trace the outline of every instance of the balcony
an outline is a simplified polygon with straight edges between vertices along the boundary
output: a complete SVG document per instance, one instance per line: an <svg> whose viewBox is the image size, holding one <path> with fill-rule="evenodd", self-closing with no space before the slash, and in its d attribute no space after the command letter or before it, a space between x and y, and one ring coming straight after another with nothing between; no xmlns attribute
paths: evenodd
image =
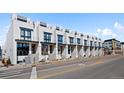
<svg viewBox="0 0 124 93"><path fill-rule="evenodd" d="M45 27L47 27L47 24L43 22L40 22L40 26Z"/></svg>
<svg viewBox="0 0 124 93"><path fill-rule="evenodd" d="M75 32L75 36L76 35L79 33Z"/></svg>
<svg viewBox="0 0 124 93"><path fill-rule="evenodd" d="M68 33L69 33L69 29L66 29L65 32Z"/></svg>
<svg viewBox="0 0 124 93"><path fill-rule="evenodd" d="M81 34L81 38L82 37L85 35Z"/></svg>
<svg viewBox="0 0 124 93"><path fill-rule="evenodd" d="M56 30L60 30L61 29L57 26L56 25Z"/></svg>
<svg viewBox="0 0 124 93"><path fill-rule="evenodd" d="M17 20L24 22L27 22L27 18L19 15L17 15Z"/></svg>

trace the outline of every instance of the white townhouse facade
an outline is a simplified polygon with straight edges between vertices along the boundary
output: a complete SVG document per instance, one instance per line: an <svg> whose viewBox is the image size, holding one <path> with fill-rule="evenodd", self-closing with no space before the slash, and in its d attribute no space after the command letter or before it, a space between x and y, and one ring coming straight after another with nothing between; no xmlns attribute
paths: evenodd
<svg viewBox="0 0 124 93"><path fill-rule="evenodd" d="M22 62L24 59L29 61L33 60L37 61L41 61L46 60L44 61L51 60L65 59L72 58L84 57L95 56L101 56L103 52L102 51L102 40L99 38L93 36L85 35L81 33L75 32L68 29L63 29L57 26L50 26L47 24L43 22L34 22L25 17L16 14L12 14L11 23L7 36L6 41L4 47L4 51L6 51L5 56L6 54L6 57L10 58L12 64L16 64Z"/></svg>

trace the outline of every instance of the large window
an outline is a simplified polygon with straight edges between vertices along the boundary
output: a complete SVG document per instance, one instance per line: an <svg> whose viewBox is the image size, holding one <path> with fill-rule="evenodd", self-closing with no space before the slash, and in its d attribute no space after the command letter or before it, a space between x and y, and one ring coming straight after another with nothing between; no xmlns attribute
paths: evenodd
<svg viewBox="0 0 124 93"><path fill-rule="evenodd" d="M46 32L44 32L44 42L51 42L51 35L53 34Z"/></svg>
<svg viewBox="0 0 124 93"><path fill-rule="evenodd" d="M23 43L18 43L17 46L17 56L23 56L28 55L29 51L29 44Z"/></svg>
<svg viewBox="0 0 124 93"><path fill-rule="evenodd" d="M63 43L63 35L58 35L58 43Z"/></svg>
<svg viewBox="0 0 124 93"><path fill-rule="evenodd" d="M77 44L80 44L80 40L81 39L77 38Z"/></svg>
<svg viewBox="0 0 124 93"><path fill-rule="evenodd" d="M21 39L26 40L31 40L31 32L34 30L31 29L20 27L21 33L20 31Z"/></svg>
<svg viewBox="0 0 124 93"><path fill-rule="evenodd" d="M73 44L74 42L74 38L73 37L69 37L70 44Z"/></svg>

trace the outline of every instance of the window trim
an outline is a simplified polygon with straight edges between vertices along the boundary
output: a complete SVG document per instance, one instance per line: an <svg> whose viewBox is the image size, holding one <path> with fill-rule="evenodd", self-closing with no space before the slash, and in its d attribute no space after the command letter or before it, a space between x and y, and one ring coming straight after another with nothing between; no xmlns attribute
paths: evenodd
<svg viewBox="0 0 124 93"><path fill-rule="evenodd" d="M69 41L71 45L72 44L74 43L74 37L69 37Z"/></svg>
<svg viewBox="0 0 124 93"><path fill-rule="evenodd" d="M44 32L44 42L51 42L51 37L52 33L46 32Z"/></svg>
<svg viewBox="0 0 124 93"><path fill-rule="evenodd" d="M33 29L28 28L20 27L20 34L21 38L25 39L23 40L30 39L31 39L31 34L32 36L31 31L33 31ZM28 34L26 36L26 32L30 34ZM22 35L22 33L23 33L23 34Z"/></svg>
<svg viewBox="0 0 124 93"><path fill-rule="evenodd" d="M58 35L60 34L57 35L58 43L63 43L63 35Z"/></svg>
<svg viewBox="0 0 124 93"><path fill-rule="evenodd" d="M81 44L81 39L79 38L77 38L77 44Z"/></svg>

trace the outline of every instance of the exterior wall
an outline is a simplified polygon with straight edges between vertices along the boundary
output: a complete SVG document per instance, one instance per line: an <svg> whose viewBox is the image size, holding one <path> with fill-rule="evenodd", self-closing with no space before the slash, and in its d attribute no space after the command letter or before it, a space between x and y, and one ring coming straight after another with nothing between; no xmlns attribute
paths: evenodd
<svg viewBox="0 0 124 93"><path fill-rule="evenodd" d="M124 44L122 44L121 47L122 52L124 55Z"/></svg>
<svg viewBox="0 0 124 93"><path fill-rule="evenodd" d="M3 58L10 58L11 62L12 60L14 64L15 62L14 57L16 56L12 53L14 53L14 49L16 49L12 46L14 45L13 39L14 35L13 30L13 23L12 21L8 32L7 35L4 47L3 48L3 56L4 54ZM12 56L13 55L15 56Z"/></svg>
<svg viewBox="0 0 124 93"><path fill-rule="evenodd" d="M120 41L119 41L115 39L108 39L110 40L105 40L103 44L104 50L104 54L106 55L111 54L115 55L113 54L121 54L122 53L121 48L121 46Z"/></svg>
<svg viewBox="0 0 124 93"><path fill-rule="evenodd" d="M28 42L26 43L34 42L36 41L37 42L36 45L37 45L36 49L36 53L33 55L32 56L30 48L29 55L27 55L28 58L25 57L27 56L22 56L18 57L18 60L28 59L34 56L37 60L38 61L42 61L40 60L44 59L48 60L47 59L51 60L60 59L73 58L84 57L84 54L86 57L93 56L102 55L102 50L101 46L98 50L98 42L100 42L102 45L102 41L98 39L97 40L95 39L96 37L89 36L88 38L88 35L83 35L80 33L75 32L70 30L68 30L68 33L66 29L59 28L59 30L55 29L57 28L53 26L52 27L47 25L46 27L40 26L40 22L35 22L28 20L26 21L28 22L22 22L18 20L17 19L17 15L12 15L12 19L10 29L9 29L5 45L5 49L4 50L8 51L6 52L6 56L9 57L12 63L13 64L17 64L17 41L15 40L22 40L22 38L20 36L20 27L28 28L34 30L31 33L31 40ZM44 40L44 32L52 33L51 34L51 42L48 42L48 55L42 55L42 44L45 43ZM59 54L58 52L58 48L60 44L58 44L58 39L57 35L62 35L63 37L63 41L61 45L62 47L62 54ZM74 41L71 45L69 38L69 37L73 37L74 39ZM51 44L53 48L53 52L51 54L50 51L50 46ZM68 52L70 47L74 48L70 54ZM87 44L85 47L84 43L84 40L87 40ZM80 40L80 44L78 44L77 39L78 37ZM97 48L94 46L94 42L96 42L97 44ZM91 45L90 47L90 41L92 41L93 43L92 47ZM84 48L87 47L86 52L84 52Z"/></svg>

